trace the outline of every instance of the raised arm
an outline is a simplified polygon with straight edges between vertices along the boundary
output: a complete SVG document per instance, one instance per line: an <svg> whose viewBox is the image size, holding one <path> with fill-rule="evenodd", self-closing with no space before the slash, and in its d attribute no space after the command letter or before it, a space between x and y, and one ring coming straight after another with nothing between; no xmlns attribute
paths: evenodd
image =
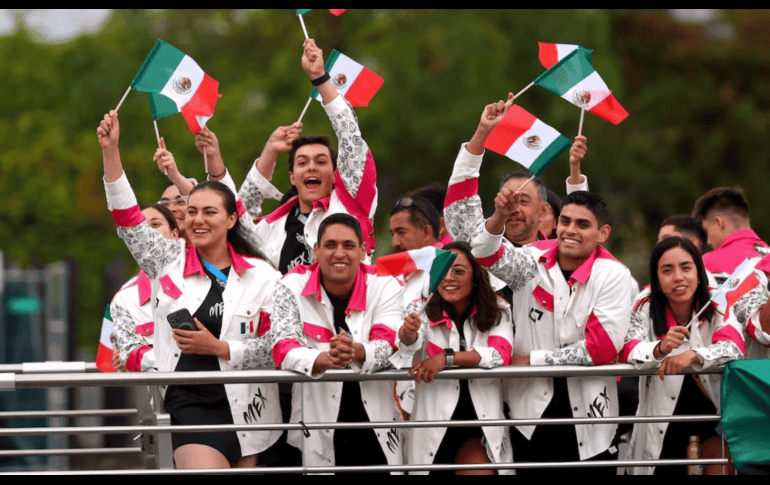
<svg viewBox="0 0 770 485"><path fill-rule="evenodd" d="M150 228L141 212L134 193L123 170L118 147L120 129L116 111L110 111L100 123L97 134L103 153L105 190L109 209L118 229L118 234L124 241L141 268L151 279L155 278L163 266L179 257L182 253L182 246L175 241L166 238L157 231ZM163 155L171 153L163 149Z"/></svg>
<svg viewBox="0 0 770 485"><path fill-rule="evenodd" d="M576 137L569 152L570 175L566 182L567 194L577 191L588 191L588 184L587 177L582 174L581 169L581 163L587 152L587 138L581 135Z"/></svg>

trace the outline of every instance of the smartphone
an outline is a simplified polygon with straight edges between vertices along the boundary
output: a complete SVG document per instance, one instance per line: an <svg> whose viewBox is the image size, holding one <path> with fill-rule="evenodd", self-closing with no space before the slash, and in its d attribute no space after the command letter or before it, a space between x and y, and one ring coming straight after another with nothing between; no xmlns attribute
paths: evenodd
<svg viewBox="0 0 770 485"><path fill-rule="evenodd" d="M187 309L184 308L177 311L168 314L167 319L170 325L173 329L188 330L194 331L198 329L197 328L190 313Z"/></svg>

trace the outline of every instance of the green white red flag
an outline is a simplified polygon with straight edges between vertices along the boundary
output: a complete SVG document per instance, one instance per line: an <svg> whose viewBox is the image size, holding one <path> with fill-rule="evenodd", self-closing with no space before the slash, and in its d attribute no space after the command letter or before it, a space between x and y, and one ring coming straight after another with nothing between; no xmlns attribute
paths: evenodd
<svg viewBox="0 0 770 485"><path fill-rule="evenodd" d="M181 112L192 133L198 133L213 115L217 101L222 96L218 91L219 83L204 72L194 60L168 43L158 40L130 85L134 89L148 93L152 113L154 120Z"/></svg>
<svg viewBox="0 0 770 485"><path fill-rule="evenodd" d="M97 353L96 364L98 369L103 372L116 372L112 365L113 351L113 345L111 339L111 337L114 331L114 327L110 312L110 305L108 304L105 309L100 336L100 339Z"/></svg>
<svg viewBox="0 0 770 485"><path fill-rule="evenodd" d="M340 94L354 107L366 107L385 81L382 77L335 49L330 54L325 65L325 70L329 73L332 83ZM320 94L317 89L313 89L309 97L322 101Z"/></svg>
<svg viewBox="0 0 770 485"><path fill-rule="evenodd" d="M428 272L430 276L430 291L435 293L439 284L443 279L456 258L456 254L449 251L430 246L419 249L402 252L377 258L376 271L378 276L394 276L405 275L418 270L422 270Z"/></svg>
<svg viewBox="0 0 770 485"><path fill-rule="evenodd" d="M731 307L744 295L760 284L756 276L755 271L760 262L766 261L764 257L761 261L756 258L747 258L744 262L739 265L725 282L712 295L711 300L718 304L724 311L724 319L726 320L729 316ZM768 263L764 262L763 265Z"/></svg>
<svg viewBox="0 0 770 485"><path fill-rule="evenodd" d="M517 105L513 105L500 122L490 133L484 143L485 148L506 156L521 164L540 177L547 167L565 150L571 145L570 141L556 130Z"/></svg>
<svg viewBox="0 0 770 485"><path fill-rule="evenodd" d="M627 117L628 113L614 97L604 81L592 65L592 60L588 53L589 49L580 48L573 50L542 74L535 79L534 83L560 96L567 101L614 124L618 124Z"/></svg>
<svg viewBox="0 0 770 485"><path fill-rule="evenodd" d="M346 10L347 9L328 9L330 13L336 16L339 16L343 14ZM296 9L297 16L298 15L302 15L311 11L313 9Z"/></svg>

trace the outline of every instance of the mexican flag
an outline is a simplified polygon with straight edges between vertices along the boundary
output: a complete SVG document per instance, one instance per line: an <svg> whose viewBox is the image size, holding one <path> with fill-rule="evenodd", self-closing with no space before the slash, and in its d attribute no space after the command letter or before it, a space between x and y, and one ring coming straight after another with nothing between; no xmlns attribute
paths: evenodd
<svg viewBox="0 0 770 485"><path fill-rule="evenodd" d="M731 275L717 290L710 299L716 303L724 309L724 319L726 320L729 316L730 308L744 295L760 284L755 273L755 268L759 261L757 258L748 258L737 267Z"/></svg>
<svg viewBox="0 0 770 485"><path fill-rule="evenodd" d="M198 133L213 115L217 101L222 96L218 91L219 83L205 73L193 59L164 41L158 40L130 85L134 89L148 93L152 113L154 120L181 112L192 133Z"/></svg>
<svg viewBox="0 0 770 485"><path fill-rule="evenodd" d="M517 105L513 105L500 122L491 132L483 144L485 148L506 156L521 164L540 177L549 164L553 162L562 152L570 147L570 141L556 130Z"/></svg>
<svg viewBox="0 0 770 485"><path fill-rule="evenodd" d="M430 246L418 249L394 254L377 258L376 269L377 275L382 276L392 276L405 275L418 270L424 270L430 274L430 291L435 293L439 284L443 280L457 256L449 251Z"/></svg>
<svg viewBox="0 0 770 485"><path fill-rule="evenodd" d="M568 44L561 44L538 42L539 51L538 56L541 63L546 69L550 68L573 51L580 49L583 50L590 63L592 60L592 55L593 51L578 45Z"/></svg>
<svg viewBox="0 0 770 485"><path fill-rule="evenodd" d="M328 9L330 13L331 13L336 16L339 16L343 14L346 10L347 9ZM298 15L302 15L311 11L313 9L296 9L297 16Z"/></svg>
<svg viewBox="0 0 770 485"><path fill-rule="evenodd" d="M362 65L336 50L332 50L325 65L325 69L330 75L332 83L340 94L354 107L366 107L385 81L382 77ZM312 90L310 97L323 101L317 89Z"/></svg>
<svg viewBox="0 0 770 485"><path fill-rule="evenodd" d="M113 349L113 345L111 341L111 335L113 334L114 328L110 312L110 305L108 304L105 309L102 325L96 361L97 368L103 372L116 372L112 365Z"/></svg>
<svg viewBox="0 0 770 485"><path fill-rule="evenodd" d="M572 51L535 79L534 83L560 96L567 101L616 125L629 115L614 97L606 84L592 66L592 61L587 49L578 48Z"/></svg>

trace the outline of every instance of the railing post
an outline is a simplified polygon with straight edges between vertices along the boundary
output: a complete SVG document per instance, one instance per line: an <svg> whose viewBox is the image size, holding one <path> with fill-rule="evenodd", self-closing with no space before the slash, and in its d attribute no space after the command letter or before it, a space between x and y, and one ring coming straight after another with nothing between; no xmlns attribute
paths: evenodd
<svg viewBox="0 0 770 485"><path fill-rule="evenodd" d="M174 469L173 454L173 450L171 436L171 432L159 432L155 434L155 447L158 469ZM166 413L157 416L156 426L170 426L170 415Z"/></svg>

